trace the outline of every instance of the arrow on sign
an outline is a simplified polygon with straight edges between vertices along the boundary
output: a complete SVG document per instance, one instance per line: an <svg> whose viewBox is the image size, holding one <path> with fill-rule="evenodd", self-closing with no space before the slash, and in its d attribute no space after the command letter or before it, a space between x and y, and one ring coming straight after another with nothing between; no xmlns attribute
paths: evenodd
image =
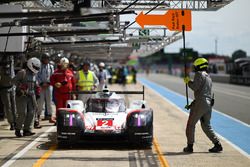
<svg viewBox="0 0 250 167"><path fill-rule="evenodd" d="M163 15L146 15L142 12L136 17L136 21L142 28L143 30L145 25L161 25L166 26L169 30L174 31L182 31L184 27L185 32L186 31L191 31L192 28L191 23L191 10L170 10Z"/></svg>

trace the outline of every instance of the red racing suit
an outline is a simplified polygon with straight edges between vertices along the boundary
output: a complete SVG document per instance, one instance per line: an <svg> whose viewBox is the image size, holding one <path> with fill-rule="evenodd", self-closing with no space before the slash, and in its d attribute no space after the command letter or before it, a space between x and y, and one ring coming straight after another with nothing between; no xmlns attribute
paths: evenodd
<svg viewBox="0 0 250 167"><path fill-rule="evenodd" d="M69 94L67 94L67 92L76 90L75 89L75 82L76 82L73 74L71 70L67 69L56 69L50 78L50 84L52 85L54 89L54 93L56 104L56 116L58 113L58 108L65 108L66 106L66 101L71 99L71 95ZM58 88L54 85L59 82L60 84L61 82L61 87Z"/></svg>

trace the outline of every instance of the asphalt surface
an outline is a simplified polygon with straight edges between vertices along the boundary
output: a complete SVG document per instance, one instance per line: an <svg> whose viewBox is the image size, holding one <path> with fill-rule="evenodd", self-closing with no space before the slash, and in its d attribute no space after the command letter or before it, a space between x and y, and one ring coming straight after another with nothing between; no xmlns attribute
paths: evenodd
<svg viewBox="0 0 250 167"><path fill-rule="evenodd" d="M230 84L219 83L213 82L213 91L215 95L215 102L214 109L215 109L221 112L239 120L249 125L250 123L250 87ZM168 75L164 74L149 74L148 76L144 75L139 75L139 77L144 77L149 80L161 85L171 90L180 94L185 95L185 86L182 78ZM193 93L191 89L189 89L189 97L193 99Z"/></svg>
<svg viewBox="0 0 250 167"><path fill-rule="evenodd" d="M146 92L145 96L147 103L154 111L154 140L152 148L142 148L128 145L128 143L120 141L104 142L103 141L78 144L74 143L65 147L59 147L56 138L56 127L46 121L42 121L43 129L34 129L36 136L16 138L13 131L10 131L7 122L0 124L0 166L5 167L13 166L20 167L48 167L66 166L107 167L180 167L223 167L227 166L250 167L250 162L249 155L244 155L227 142L225 140L221 140L224 150L222 153L209 153L207 150L213 146L204 134L199 126L196 127L196 142L194 146L194 154L189 154L183 153L182 148L186 146L185 127L186 129L187 116L174 105L169 103L151 89L146 88ZM131 85L124 87L117 85L109 86L114 90L142 90L141 84ZM124 98L128 101L142 98L141 95L129 95ZM176 78L171 79L176 80Z"/></svg>

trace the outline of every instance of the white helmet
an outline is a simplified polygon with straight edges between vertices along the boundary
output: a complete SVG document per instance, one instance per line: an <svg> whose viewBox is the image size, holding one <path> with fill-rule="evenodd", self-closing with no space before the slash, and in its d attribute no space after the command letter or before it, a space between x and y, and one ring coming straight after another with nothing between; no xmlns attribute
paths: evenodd
<svg viewBox="0 0 250 167"><path fill-rule="evenodd" d="M105 65L102 61L100 64L99 62L99 67L105 67Z"/></svg>
<svg viewBox="0 0 250 167"><path fill-rule="evenodd" d="M60 63L61 65L65 64L69 64L69 59L65 58L67 57L62 57L64 58L61 58Z"/></svg>
<svg viewBox="0 0 250 167"><path fill-rule="evenodd" d="M27 66L32 72L36 74L37 73L39 72L41 65L41 63L39 59L35 57L31 58L27 61Z"/></svg>
<svg viewBox="0 0 250 167"><path fill-rule="evenodd" d="M60 59L61 70L62 68L63 70L68 68L69 62L70 61L66 58L64 57Z"/></svg>
<svg viewBox="0 0 250 167"><path fill-rule="evenodd" d="M65 57L64 57L60 59L60 65L69 64L69 60Z"/></svg>

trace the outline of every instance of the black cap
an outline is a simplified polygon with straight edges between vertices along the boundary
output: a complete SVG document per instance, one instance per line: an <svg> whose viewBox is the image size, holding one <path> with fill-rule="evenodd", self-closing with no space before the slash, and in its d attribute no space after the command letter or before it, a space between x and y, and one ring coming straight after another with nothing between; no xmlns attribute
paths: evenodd
<svg viewBox="0 0 250 167"><path fill-rule="evenodd" d="M50 57L51 56L47 53L43 53L41 58L44 59L49 59Z"/></svg>
<svg viewBox="0 0 250 167"><path fill-rule="evenodd" d="M86 65L90 66L90 62L88 61L84 61L82 64L82 66Z"/></svg>

